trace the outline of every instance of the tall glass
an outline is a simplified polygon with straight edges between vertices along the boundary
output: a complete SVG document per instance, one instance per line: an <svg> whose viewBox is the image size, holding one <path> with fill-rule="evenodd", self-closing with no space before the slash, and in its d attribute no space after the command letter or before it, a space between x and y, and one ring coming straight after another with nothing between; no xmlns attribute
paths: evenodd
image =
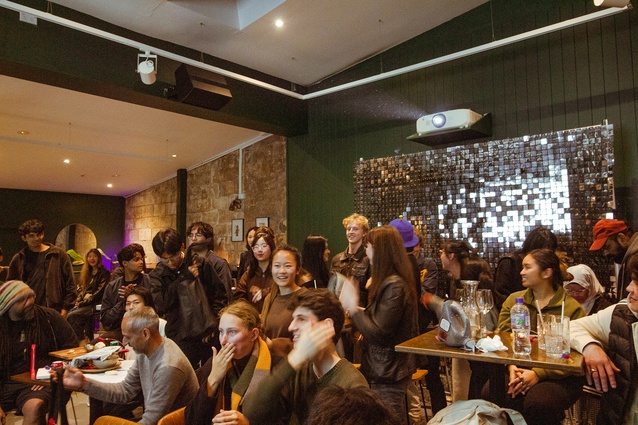
<svg viewBox="0 0 638 425"><path fill-rule="evenodd" d="M461 304L468 317L472 331L472 338L476 339L480 325L479 310L476 300L476 292L479 281L471 280L461 280L460 282L463 288L463 293L461 301Z"/></svg>
<svg viewBox="0 0 638 425"><path fill-rule="evenodd" d="M491 289L478 289L476 297L477 305L481 313L480 319L481 327L481 337L486 337L488 333L486 321L486 315L490 312L494 305L493 297Z"/></svg>

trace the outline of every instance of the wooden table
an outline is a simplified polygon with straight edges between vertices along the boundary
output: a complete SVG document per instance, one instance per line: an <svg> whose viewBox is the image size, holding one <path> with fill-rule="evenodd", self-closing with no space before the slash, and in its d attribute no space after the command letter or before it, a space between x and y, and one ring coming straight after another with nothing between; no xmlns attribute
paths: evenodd
<svg viewBox="0 0 638 425"><path fill-rule="evenodd" d="M66 361L70 361L79 356L86 354L87 352L85 347L75 347L75 348L59 350L57 351L49 352L49 355Z"/></svg>
<svg viewBox="0 0 638 425"><path fill-rule="evenodd" d="M26 384L34 385L38 385L46 387L50 387L50 379L31 379L30 372L26 372L10 376L10 380Z"/></svg>
<svg viewBox="0 0 638 425"><path fill-rule="evenodd" d="M504 345L508 347L508 351L500 351L483 353L476 349L476 353L449 346L435 338L439 330L435 329L426 333L404 342L395 347L395 351L424 355L464 359L473 361L502 364L515 364L522 367L529 368L535 367L573 372L583 374L582 364L584 359L580 353L572 351L569 359L555 359L546 357L544 349L539 351L536 338L532 344L532 351L530 356L514 356L511 347L511 332L500 332L499 335Z"/></svg>
<svg viewBox="0 0 638 425"><path fill-rule="evenodd" d="M134 361L132 360L123 360L121 363L119 368L115 369L111 372L91 373L85 373L86 377L95 381L109 383L117 383L123 381ZM39 385L47 387L50 386L50 378L42 379L31 379L30 372L26 372L10 376L11 381L34 385Z"/></svg>

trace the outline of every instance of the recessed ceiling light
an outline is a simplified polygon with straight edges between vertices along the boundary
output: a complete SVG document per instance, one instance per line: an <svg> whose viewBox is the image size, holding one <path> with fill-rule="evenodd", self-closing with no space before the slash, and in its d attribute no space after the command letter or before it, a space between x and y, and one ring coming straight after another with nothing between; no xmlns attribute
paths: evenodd
<svg viewBox="0 0 638 425"><path fill-rule="evenodd" d="M65 159L62 161L66 164L69 164L70 162L70 160L69 159Z"/></svg>
<svg viewBox="0 0 638 425"><path fill-rule="evenodd" d="M112 188L114 186L110 183L108 184L107 185L108 188Z"/></svg>
<svg viewBox="0 0 638 425"><path fill-rule="evenodd" d="M30 132L25 130L22 130L18 131L18 134L23 135L28 135L29 133Z"/></svg>
<svg viewBox="0 0 638 425"><path fill-rule="evenodd" d="M111 176L116 178L120 176L119 174L114 174Z"/></svg>
<svg viewBox="0 0 638 425"><path fill-rule="evenodd" d="M172 157L175 158L179 155L176 154L172 154Z"/></svg>
<svg viewBox="0 0 638 425"><path fill-rule="evenodd" d="M275 22L275 25L278 27L282 27L284 24L283 20L279 19L278 18Z"/></svg>

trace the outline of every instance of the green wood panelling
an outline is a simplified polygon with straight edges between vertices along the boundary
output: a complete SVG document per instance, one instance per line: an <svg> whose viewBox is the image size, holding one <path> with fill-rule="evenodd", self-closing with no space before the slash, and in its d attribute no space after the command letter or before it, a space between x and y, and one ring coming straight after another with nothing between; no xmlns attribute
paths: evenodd
<svg viewBox="0 0 638 425"><path fill-rule="evenodd" d="M341 219L353 212L353 163L360 158L366 159L426 150L426 146L405 140L406 136L415 132L415 119L424 114L458 108L469 108L481 113L493 112L493 140L598 124L606 117L615 127L616 185L621 196L619 214L630 221L638 212L636 201L628 198L638 180L638 172L635 166L638 160L636 93L638 78L638 11L631 11L602 20L553 33L484 53L316 99L309 103L309 134L290 138L288 144L289 242L300 246L305 236L313 231L328 236L333 255L346 246ZM322 83L351 81L446 54L491 41L493 26L495 38L499 39L598 10L589 0L495 0L477 9L357 66Z"/></svg>

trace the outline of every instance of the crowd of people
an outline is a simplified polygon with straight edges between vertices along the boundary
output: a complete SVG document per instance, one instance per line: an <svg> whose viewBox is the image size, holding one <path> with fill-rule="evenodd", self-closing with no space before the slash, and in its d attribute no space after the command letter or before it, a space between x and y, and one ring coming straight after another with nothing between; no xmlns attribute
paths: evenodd
<svg viewBox="0 0 638 425"><path fill-rule="evenodd" d="M38 368L52 362L49 352L78 346L80 341L93 339L96 308L100 304L101 338L118 341L127 347L134 362L122 383L102 385L75 368L66 368L62 382L67 389L86 392L91 398L91 422L101 415L117 416L154 425L164 416L179 409L186 424L420 424L426 421L412 377L417 368L427 368L426 382L434 415L447 406L439 359L396 352L395 346L437 326L435 304L443 298L459 299L462 279L479 281L478 288L493 290L496 305L486 321L488 330L510 331L510 310L519 297L530 311L531 328L535 330L538 315L562 313L571 319L571 347L583 354L585 369L581 375L546 369L457 361L451 363L451 401L481 398L520 412L529 424L560 424L566 411L581 395L585 382L603 392L598 424L629 423L636 405L638 365L638 238L623 220L602 219L594 225L591 249L620 265L616 286L604 288L588 265L568 263L553 232L541 226L531 230L517 251L500 258L494 272L467 241L449 240L442 242L439 259L426 258L420 233L403 217L371 229L365 216L354 213L343 220L348 247L331 258L327 239L319 234L308 235L301 250L287 244L276 246L274 233L269 227L253 227L246 234L246 249L234 278L227 261L215 253L213 226L202 221L190 224L186 241L175 229L163 229L153 237L152 248L159 261L147 274L145 248L132 242L117 253L118 268L109 273L97 248L89 250L76 282L67 253L44 241L44 224L36 219L26 221L18 228L26 247L13 256L0 287L0 424L5 425L8 410L16 409L26 424L44 424L51 397L49 389L11 381L10 375L29 371L32 345Z"/></svg>

